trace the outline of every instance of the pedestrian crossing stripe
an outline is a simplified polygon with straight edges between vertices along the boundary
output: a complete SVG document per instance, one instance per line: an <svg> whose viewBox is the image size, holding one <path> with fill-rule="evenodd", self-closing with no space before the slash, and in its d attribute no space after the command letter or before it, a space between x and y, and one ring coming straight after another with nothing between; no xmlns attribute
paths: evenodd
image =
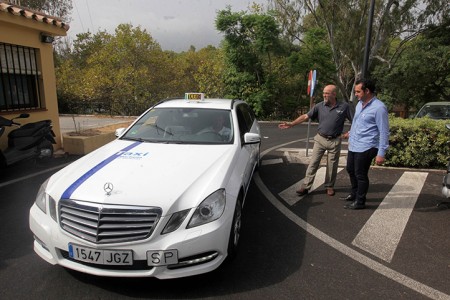
<svg viewBox="0 0 450 300"><path fill-rule="evenodd" d="M366 223L352 242L353 245L387 262L391 262L407 223L426 180L428 173L422 172L404 172L400 179L396 183ZM289 206L293 206L304 198L297 195L296 190L300 188L303 182L303 178L301 180L282 191L279 195ZM326 167L322 167L318 169L312 188L311 187L310 192L322 186L325 179ZM338 173L344 169L339 168Z"/></svg>
<svg viewBox="0 0 450 300"><path fill-rule="evenodd" d="M396 183L360 231L353 241L352 244L388 262L391 262L402 235L422 189L425 183L428 173L421 172L404 172L400 179Z"/></svg>
<svg viewBox="0 0 450 300"><path fill-rule="evenodd" d="M298 190L301 186L303 182L303 179L298 182L284 190L278 195L284 200L291 206L295 205L295 204L299 201L304 197L300 197L296 194L296 190ZM314 182L312 188L311 186L310 192L315 190L321 186L325 180L326 171L326 167L322 167L317 170ZM344 169L342 168L338 168L338 173Z"/></svg>

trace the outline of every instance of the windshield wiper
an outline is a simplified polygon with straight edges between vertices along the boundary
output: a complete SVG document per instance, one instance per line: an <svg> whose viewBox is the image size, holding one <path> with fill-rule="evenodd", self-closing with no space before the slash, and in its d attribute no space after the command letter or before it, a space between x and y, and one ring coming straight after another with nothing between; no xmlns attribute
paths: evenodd
<svg viewBox="0 0 450 300"><path fill-rule="evenodd" d="M120 139L126 140L130 140L135 141L144 142L146 141L142 138L138 137L131 137L125 136Z"/></svg>

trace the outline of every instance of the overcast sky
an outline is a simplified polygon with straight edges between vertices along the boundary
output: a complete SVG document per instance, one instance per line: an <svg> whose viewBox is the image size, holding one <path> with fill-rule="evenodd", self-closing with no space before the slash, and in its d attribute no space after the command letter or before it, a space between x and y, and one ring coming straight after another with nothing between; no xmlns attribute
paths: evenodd
<svg viewBox="0 0 450 300"><path fill-rule="evenodd" d="M209 45L218 46L223 37L215 28L215 19L218 11L226 8L227 4L231 6L232 11L238 11L247 10L252 3L262 4L266 7L267 0L97 0L93 1L85 0L73 0L72 18L68 35L72 39L76 39L76 34L86 32L96 33L100 30L105 30L113 34L115 28L122 23L129 23L136 27L140 25L142 29L146 29L149 34L159 43L164 50L171 50L179 52L188 50L191 45L195 46L198 50Z"/></svg>

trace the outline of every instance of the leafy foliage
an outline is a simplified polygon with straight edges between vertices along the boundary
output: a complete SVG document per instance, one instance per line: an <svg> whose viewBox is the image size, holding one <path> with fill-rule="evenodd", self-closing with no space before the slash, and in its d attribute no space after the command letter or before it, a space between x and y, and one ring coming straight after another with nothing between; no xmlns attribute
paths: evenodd
<svg viewBox="0 0 450 300"><path fill-rule="evenodd" d="M217 49L211 46L200 50L197 54L199 59L196 72L193 74L193 78L198 84L199 90L204 92L208 97L219 97L223 96L225 91L224 76L224 54L222 49Z"/></svg>
<svg viewBox="0 0 450 300"><path fill-rule="evenodd" d="M183 95L188 91L201 91L213 96L221 96L224 91L223 79L222 52L213 47L206 48L197 52L193 49L179 54L169 51L162 51L159 45L146 30L127 24L120 24L112 35L104 31L94 34L88 33L80 34L74 42L73 47L64 49L56 57L57 89L60 107L61 111L73 111L75 103L86 103L86 107L99 106L104 107L111 114L139 114L147 108L164 98Z"/></svg>
<svg viewBox="0 0 450 300"><path fill-rule="evenodd" d="M210 97L235 97L247 100L257 112L259 118L280 118L295 117L299 109L309 105L309 97L306 93L308 70L315 69L318 73L318 82L315 90L318 95L325 84L336 84L340 89L339 99L350 100L353 83L359 72L365 33L368 2L360 0L334 1L272 0L274 10L264 12L261 6L254 6L247 11L233 13L230 8L217 12L216 28L223 33L225 38L220 48L210 46L198 51L192 46L188 51L179 53L164 51L146 30L126 24L119 25L113 35L105 31L79 34L73 44L60 44L57 48L56 59L59 101L63 103L68 101L111 104L116 108L110 112L129 113L128 105L147 107L165 97L179 96L188 91L203 91ZM377 1L371 55L372 73L376 80L380 96L390 108L400 104L409 109L416 110L425 102L432 100L448 100L449 86L448 3L440 0ZM71 1L49 1L35 0L35 6L40 3L71 3ZM426 9L414 10L415 4L427 2ZM425 23L433 23L423 33L417 34ZM405 29L412 34L402 33Z"/></svg>
<svg viewBox="0 0 450 300"><path fill-rule="evenodd" d="M232 12L230 8L217 13L216 27L225 37L220 49L210 46L198 51L193 47L185 52L162 51L160 46L146 30L126 24L120 24L112 35L104 31L79 34L73 45L61 44L55 56L58 99L63 112L80 112L80 102L91 110L106 111L111 114L137 114L164 98L183 95L187 91L205 92L208 97L227 97L242 98L252 105L260 119L296 118L300 109L310 104L307 94L307 71L317 69L319 81L316 87L316 95L327 84L336 83L341 89L341 98L349 100L353 81L357 76L360 68L368 2L358 0L341 2L333 1L273 0L279 4L289 4L282 9L276 6L277 11L263 12L260 6L248 12ZM436 0L425 1L430 4L421 15L421 21L414 19L411 11L418 0L377 2L377 23L376 27L371 56L373 76L377 79L380 97L391 108L399 103L408 108L418 109L424 102L449 99L449 19L445 17L449 5ZM403 120L391 117L390 147L387 153L386 166L419 168L444 168L450 153L449 142L450 132L445 129L445 122L426 119ZM422 31L407 39L400 35L401 30L418 25ZM427 20L426 15L435 17L425 31L420 25ZM435 3L441 3L443 13L436 15ZM392 35L394 29L400 30Z"/></svg>
<svg viewBox="0 0 450 300"><path fill-rule="evenodd" d="M402 167L440 169L445 168L450 154L450 131L444 126L449 121L441 120L435 120L427 118L407 119L396 118L391 116L389 121L390 123L390 136L389 140L390 146L387 152L385 165L389 166Z"/></svg>
<svg viewBox="0 0 450 300"><path fill-rule="evenodd" d="M292 42L298 41L302 46L305 32L312 27L320 27L327 31L326 41L332 53L332 60L336 70L335 75L335 80L345 100L351 100L354 81L360 76L364 56L366 31L370 6L370 1L362 0L329 1L317 0L272 0L277 13L277 19L282 26L282 32ZM446 0L390 0L386 1L375 1L373 24L370 47L369 66L373 69L374 61L393 66L408 44L412 40L430 23L439 24L444 23L448 19L450 3Z"/></svg>
<svg viewBox="0 0 450 300"><path fill-rule="evenodd" d="M37 11L42 11L49 15L58 17L66 21L70 21L70 14L73 7L72 0L21 0L20 5L30 8Z"/></svg>
<svg viewBox="0 0 450 300"><path fill-rule="evenodd" d="M225 79L226 93L230 96L247 100L258 115L266 115L268 103L273 102L274 90L273 91L274 82L277 78L274 74L273 61L274 57L282 50L279 38L279 30L274 18L270 14L258 13L232 12L230 8L218 12L218 16L216 20L216 25L217 29L225 34L225 41L224 45L225 57Z"/></svg>
<svg viewBox="0 0 450 300"><path fill-rule="evenodd" d="M387 106L403 105L409 110L410 108L417 109L427 102L436 101L450 101L450 37L448 33L450 32L450 19L447 23L437 26L430 26L414 40L407 47L394 66L384 65L379 65L375 68L374 75L378 78L379 84L382 88L381 98L386 100Z"/></svg>
<svg viewBox="0 0 450 300"><path fill-rule="evenodd" d="M312 28L306 39L305 47L301 48L280 37L280 30L275 17L271 12L264 13L260 11L244 12L232 12L229 8L219 12L216 21L216 28L225 34L225 40L223 47L225 54L225 74L224 79L227 95L242 98L251 104L259 117L264 118L294 117L299 107L309 106L309 98L306 94L307 86L307 72L312 68L316 68L320 74L327 78L331 77L330 73L334 73L334 68L331 62L331 53L328 46L318 36L322 36L326 33L320 28Z"/></svg>

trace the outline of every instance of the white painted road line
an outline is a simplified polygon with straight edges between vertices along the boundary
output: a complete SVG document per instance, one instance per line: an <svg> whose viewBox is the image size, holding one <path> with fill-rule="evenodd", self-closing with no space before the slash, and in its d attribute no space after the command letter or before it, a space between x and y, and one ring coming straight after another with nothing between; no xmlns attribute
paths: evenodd
<svg viewBox="0 0 450 300"><path fill-rule="evenodd" d="M353 241L352 244L388 262L391 262L402 235L427 177L428 173L409 172L405 172L397 182L361 230Z"/></svg>
<svg viewBox="0 0 450 300"><path fill-rule="evenodd" d="M302 184L304 179L303 179L279 193L279 196L285 200L291 207L304 197L300 197L296 194L296 190L300 188ZM314 191L324 183L326 171L326 167L322 167L318 169L313 185L310 190L310 192ZM338 168L338 173L342 170L344 169L342 168Z"/></svg>
<svg viewBox="0 0 450 300"><path fill-rule="evenodd" d="M299 152L299 148L279 148L281 149L277 149L277 151L281 151L284 152L284 155L289 163L293 163L294 161L293 157L291 156L290 152L294 152L296 154L293 156L297 156Z"/></svg>
<svg viewBox="0 0 450 300"><path fill-rule="evenodd" d="M270 202L283 214L294 223L301 228L334 249L340 252L350 258L360 263L370 269L390 279L419 293L432 299L450 299L450 296L431 287L417 281L390 268L358 252L326 234L299 217L283 204L270 192L261 179L258 172L256 172L253 177L255 182L259 189Z"/></svg>
<svg viewBox="0 0 450 300"><path fill-rule="evenodd" d="M263 193L267 200L283 214L295 224L310 234L334 249L340 252L353 260L382 275L431 299L441 299L450 300L450 295L446 294L396 271L360 253L326 234L299 217L274 196L263 182L260 177L258 172L256 172L253 178L260 191ZM261 153L261 157L278 148L289 145L299 141L293 141L267 149Z"/></svg>
<svg viewBox="0 0 450 300"><path fill-rule="evenodd" d="M283 159L282 158L279 158L275 159L271 159L263 160L261 161L261 165L266 165L279 164L283 163Z"/></svg>

